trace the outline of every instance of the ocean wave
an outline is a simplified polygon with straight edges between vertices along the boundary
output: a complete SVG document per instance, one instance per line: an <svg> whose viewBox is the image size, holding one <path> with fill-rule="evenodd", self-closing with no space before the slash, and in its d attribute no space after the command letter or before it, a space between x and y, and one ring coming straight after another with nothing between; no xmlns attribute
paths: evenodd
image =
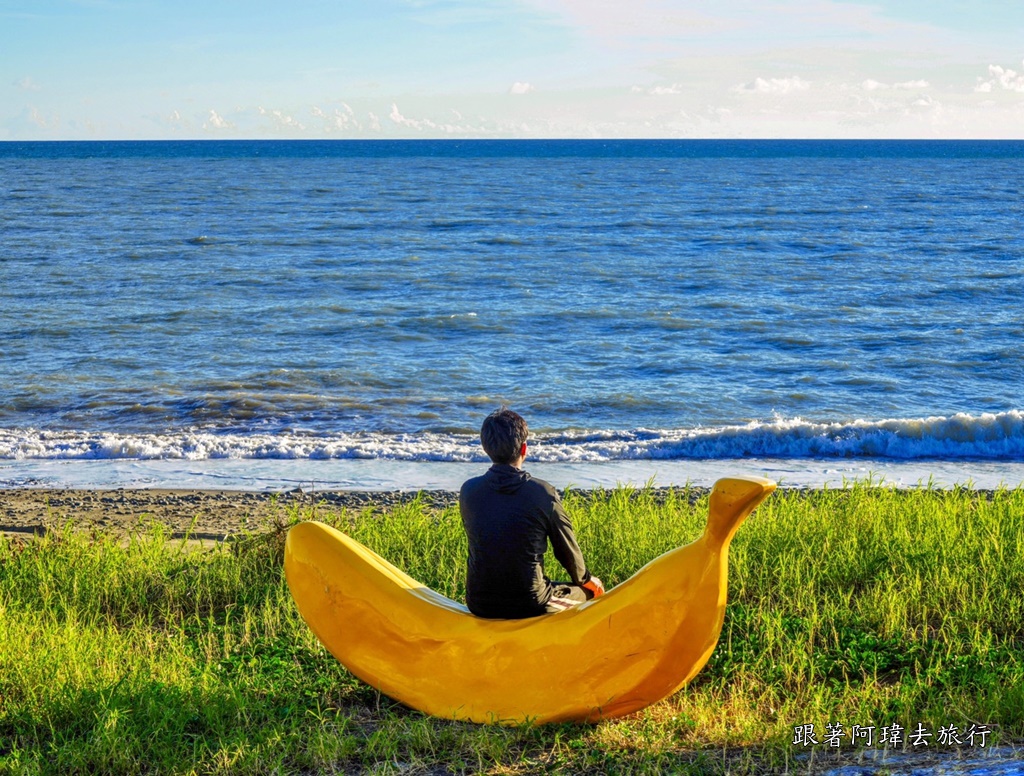
<svg viewBox="0 0 1024 776"><path fill-rule="evenodd" d="M826 423L784 418L711 428L568 431L537 434L530 442L530 459L547 462L593 462L627 460L737 459L746 458L864 458L902 460L959 460L1024 461L1024 410L1000 413L912 419L862 420ZM452 433L412 433L408 434L228 433L196 429L178 432L142 434L24 429L0 429L0 460L209 459L370 459L445 462L475 462L487 460L475 435Z"/></svg>

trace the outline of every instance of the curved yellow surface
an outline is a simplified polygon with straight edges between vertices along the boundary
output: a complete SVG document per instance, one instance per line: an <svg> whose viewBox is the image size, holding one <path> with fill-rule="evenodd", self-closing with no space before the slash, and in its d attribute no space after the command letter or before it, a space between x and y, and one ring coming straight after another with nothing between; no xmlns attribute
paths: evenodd
<svg viewBox="0 0 1024 776"><path fill-rule="evenodd" d="M300 613L326 648L358 678L410 707L438 717L503 724L593 721L625 715L666 697L682 687L705 665L718 641L726 606L728 545L740 524L776 486L762 478L720 479L711 493L708 526L697 541L662 555L604 595L565 612L521 620L489 620L475 617L462 605L427 588L345 534L318 522L301 523L290 530L286 543L285 568L287 581Z"/></svg>

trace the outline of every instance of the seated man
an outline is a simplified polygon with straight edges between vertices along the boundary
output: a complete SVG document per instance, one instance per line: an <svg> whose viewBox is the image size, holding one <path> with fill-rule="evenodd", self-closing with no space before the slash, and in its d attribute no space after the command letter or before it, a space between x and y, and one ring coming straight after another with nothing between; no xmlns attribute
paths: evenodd
<svg viewBox="0 0 1024 776"><path fill-rule="evenodd" d="M481 443L493 464L485 474L467 481L460 491L460 510L469 545L467 585L467 607L479 617L513 619L561 611L604 593L602 582L588 572L569 517L563 509L557 492L549 483L533 478L521 468L527 452L527 426L525 420L515 412L503 407L486 417L481 428ZM543 561L549 539L556 558L569 574L572 583L553 582L545 576Z"/></svg>

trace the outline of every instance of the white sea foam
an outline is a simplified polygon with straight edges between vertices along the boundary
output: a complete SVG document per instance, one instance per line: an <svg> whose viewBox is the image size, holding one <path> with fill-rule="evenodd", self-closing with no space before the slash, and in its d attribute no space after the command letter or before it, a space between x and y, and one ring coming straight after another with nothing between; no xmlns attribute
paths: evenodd
<svg viewBox="0 0 1024 776"><path fill-rule="evenodd" d="M785 418L712 428L570 431L537 435L531 442L531 459L549 463L576 463L625 461L720 460L755 458L816 459L866 458L897 461L950 460L1024 461L1024 412L1016 410L997 414L822 423ZM196 461L226 459L275 460L318 460L359 459L436 462L480 462L486 460L476 436L463 434L416 433L398 434L229 433L201 430L146 434L20 429L0 429L0 460L181 460Z"/></svg>

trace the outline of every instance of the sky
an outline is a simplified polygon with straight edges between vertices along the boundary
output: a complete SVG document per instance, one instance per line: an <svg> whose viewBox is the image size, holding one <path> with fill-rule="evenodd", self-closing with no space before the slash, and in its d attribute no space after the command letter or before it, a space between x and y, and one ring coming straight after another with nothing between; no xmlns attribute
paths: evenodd
<svg viewBox="0 0 1024 776"><path fill-rule="evenodd" d="M0 140L295 138L1024 138L1024 1L880 0L876 2L833 0L213 0L0 0Z"/></svg>

